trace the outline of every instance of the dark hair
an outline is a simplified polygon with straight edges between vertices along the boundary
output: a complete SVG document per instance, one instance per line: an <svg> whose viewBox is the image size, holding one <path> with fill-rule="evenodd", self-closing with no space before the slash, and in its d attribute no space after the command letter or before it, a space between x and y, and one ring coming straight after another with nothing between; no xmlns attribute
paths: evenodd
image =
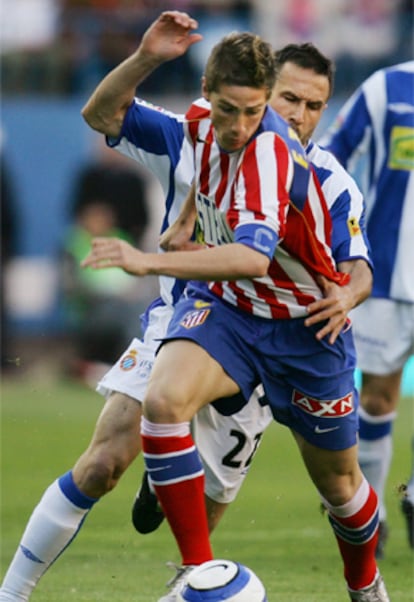
<svg viewBox="0 0 414 602"><path fill-rule="evenodd" d="M222 85L248 86L259 89L265 88L269 99L275 83L276 77L274 52L271 46L257 35L247 32L242 33L233 32L223 38L213 49L207 61L204 74L206 87L209 92L217 92Z"/></svg>
<svg viewBox="0 0 414 602"><path fill-rule="evenodd" d="M280 49L275 52L275 57L276 79L285 63L290 62L305 69L311 69L316 73L327 77L329 84L329 96L333 93L335 66L333 62L319 51L311 42L300 44L289 44Z"/></svg>

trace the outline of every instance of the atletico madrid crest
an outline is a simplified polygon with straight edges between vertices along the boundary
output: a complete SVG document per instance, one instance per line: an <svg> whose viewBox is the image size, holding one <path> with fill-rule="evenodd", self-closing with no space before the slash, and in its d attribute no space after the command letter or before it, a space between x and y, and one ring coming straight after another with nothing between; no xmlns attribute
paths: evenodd
<svg viewBox="0 0 414 602"><path fill-rule="evenodd" d="M201 309L199 310L194 310L189 312L185 315L180 323L184 328L190 329L199 326L205 322L211 310L209 309Z"/></svg>

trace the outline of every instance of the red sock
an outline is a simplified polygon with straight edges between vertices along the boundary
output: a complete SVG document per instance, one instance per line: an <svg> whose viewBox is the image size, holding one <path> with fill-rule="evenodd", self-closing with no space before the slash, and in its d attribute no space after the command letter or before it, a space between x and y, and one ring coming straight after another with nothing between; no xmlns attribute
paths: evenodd
<svg viewBox="0 0 414 602"><path fill-rule="evenodd" d="M158 498L178 544L184 565L193 564L197 565L213 558L209 537L208 526L204 495L204 474L199 455L190 434L184 437L164 436L157 437L142 435L142 440L145 463Z"/></svg>
<svg viewBox="0 0 414 602"><path fill-rule="evenodd" d="M368 586L374 581L377 570L375 552L378 536L378 502L376 493L371 486L360 488L351 504L355 502L352 515L338 516L335 512L335 508L330 508L329 519L335 533L344 564L344 573L349 589L358 590Z"/></svg>

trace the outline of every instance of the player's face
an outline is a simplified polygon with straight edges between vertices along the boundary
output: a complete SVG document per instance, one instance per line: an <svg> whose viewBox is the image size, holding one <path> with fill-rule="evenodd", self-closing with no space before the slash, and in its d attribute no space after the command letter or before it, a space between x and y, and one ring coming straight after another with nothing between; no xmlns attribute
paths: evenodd
<svg viewBox="0 0 414 602"><path fill-rule="evenodd" d="M221 148L228 152L233 152L243 148L258 129L266 107L267 99L266 90L242 86L231 86L223 85L218 92L203 93L211 105L211 117L214 128L216 139Z"/></svg>
<svg viewBox="0 0 414 602"><path fill-rule="evenodd" d="M311 69L302 68L290 62L286 62L282 67L275 84L269 104L288 122L298 135L303 145L306 146L321 118L323 112L327 106L327 100L329 96L329 82L327 77L316 73Z"/></svg>

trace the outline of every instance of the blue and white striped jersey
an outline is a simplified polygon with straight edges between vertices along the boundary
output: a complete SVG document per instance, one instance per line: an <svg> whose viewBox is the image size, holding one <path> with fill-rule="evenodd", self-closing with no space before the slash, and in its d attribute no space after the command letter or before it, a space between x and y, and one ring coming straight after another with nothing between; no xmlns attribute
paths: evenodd
<svg viewBox="0 0 414 602"><path fill-rule="evenodd" d="M161 228L161 233L177 218L180 208L190 189L194 173L193 149L189 143L185 141L183 124L184 116L175 114L136 98L127 112L119 139L107 139L107 143L121 153L133 159L150 170L156 177L161 185L165 200L165 212ZM186 282L165 276L159 276L161 300L168 305L174 305L184 288Z"/></svg>
<svg viewBox="0 0 414 602"><path fill-rule="evenodd" d="M332 151L343 165L352 171L359 161L364 160L363 167L364 178L361 184L365 192L367 232L371 247L374 266L374 284L372 296L414 303L414 88L414 60L378 71L367 79L345 104L333 125L319 143Z"/></svg>
<svg viewBox="0 0 414 602"><path fill-rule="evenodd" d="M346 171L338 161L331 153L312 141L310 141L305 150L306 157L313 166L326 200L332 221L332 250L336 263L350 260L363 259L372 267L371 255L365 227L365 209L363 196L355 181Z"/></svg>

